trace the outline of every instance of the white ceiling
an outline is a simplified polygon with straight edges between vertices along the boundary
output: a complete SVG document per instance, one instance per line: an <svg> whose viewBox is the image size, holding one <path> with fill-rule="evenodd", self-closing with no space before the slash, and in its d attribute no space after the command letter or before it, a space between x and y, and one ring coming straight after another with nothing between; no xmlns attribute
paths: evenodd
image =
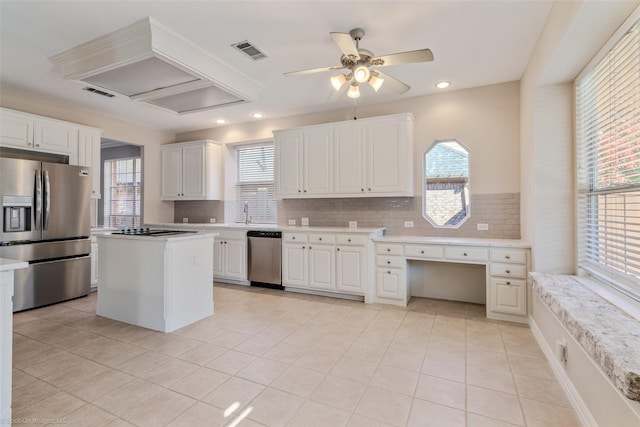
<svg viewBox="0 0 640 427"><path fill-rule="evenodd" d="M347 107L354 102L345 96L336 101L326 102L332 91L329 81L331 72L284 78L283 72L338 65L341 53L330 37L329 32L347 32L356 27L364 28L366 35L359 45L378 55L425 48L431 49L435 58L434 62L388 66L384 71L410 85L412 90L403 95L397 95L383 88L376 94L370 87L362 87L359 105L381 102L433 93L438 80L452 81L451 91L520 79L553 3L549 0L457 1L271 1L19 1L1 0L0 5L0 84L6 89L27 91L48 101L67 103L98 113L151 127L179 132L220 126L212 121L223 117L233 123L252 121L250 114L258 110L272 118ZM262 89L256 102L180 116L118 96L110 99L81 90L82 85L64 80L48 57L133 23L150 16L200 46L219 59L257 81ZM255 62L229 46L246 38L268 55L267 59Z"/></svg>

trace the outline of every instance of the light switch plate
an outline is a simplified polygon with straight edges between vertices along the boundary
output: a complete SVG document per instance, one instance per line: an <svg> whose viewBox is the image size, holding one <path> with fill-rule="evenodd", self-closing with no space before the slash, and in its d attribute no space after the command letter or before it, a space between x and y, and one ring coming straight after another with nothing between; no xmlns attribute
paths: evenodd
<svg viewBox="0 0 640 427"><path fill-rule="evenodd" d="M414 222L412 221L404 221L404 227L407 228L413 228L414 226Z"/></svg>
<svg viewBox="0 0 640 427"><path fill-rule="evenodd" d="M477 230L485 231L489 230L489 225L486 223L478 223L477 226Z"/></svg>
<svg viewBox="0 0 640 427"><path fill-rule="evenodd" d="M349 221L349 228L357 228L357 221Z"/></svg>
<svg viewBox="0 0 640 427"><path fill-rule="evenodd" d="M182 222L184 223L188 223L188 219L189 218L185 217L183 219L182 217Z"/></svg>
<svg viewBox="0 0 640 427"><path fill-rule="evenodd" d="M301 218L301 225L304 226L309 226L309 219L307 218Z"/></svg>
<svg viewBox="0 0 640 427"><path fill-rule="evenodd" d="M295 226L296 224L296 220L292 219L288 220L288 225L291 226Z"/></svg>

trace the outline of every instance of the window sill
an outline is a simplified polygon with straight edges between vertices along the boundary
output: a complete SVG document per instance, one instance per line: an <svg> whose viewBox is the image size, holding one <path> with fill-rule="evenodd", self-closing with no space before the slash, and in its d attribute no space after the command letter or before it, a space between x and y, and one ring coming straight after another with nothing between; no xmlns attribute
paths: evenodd
<svg viewBox="0 0 640 427"><path fill-rule="evenodd" d="M586 276L577 276L576 279L583 285L598 295L624 312L639 321L640 321L640 303L637 302L624 295L612 288L588 275Z"/></svg>

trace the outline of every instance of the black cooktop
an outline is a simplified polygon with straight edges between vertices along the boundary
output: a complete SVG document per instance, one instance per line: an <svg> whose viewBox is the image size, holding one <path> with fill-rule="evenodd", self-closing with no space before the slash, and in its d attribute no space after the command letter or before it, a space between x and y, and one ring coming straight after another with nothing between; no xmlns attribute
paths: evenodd
<svg viewBox="0 0 640 427"><path fill-rule="evenodd" d="M154 236L178 235L181 234L195 233L195 231L175 230L158 229L142 228L128 228L113 233L111 234L124 235Z"/></svg>

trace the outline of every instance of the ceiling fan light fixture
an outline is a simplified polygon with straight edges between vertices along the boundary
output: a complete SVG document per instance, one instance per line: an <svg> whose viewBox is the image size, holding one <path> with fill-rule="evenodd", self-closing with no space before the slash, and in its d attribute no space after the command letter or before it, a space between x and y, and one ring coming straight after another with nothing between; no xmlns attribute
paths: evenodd
<svg viewBox="0 0 640 427"><path fill-rule="evenodd" d="M331 77L330 80L332 85L336 91L341 89L340 88L345 84L347 80L346 76L342 74L339 74L341 75Z"/></svg>
<svg viewBox="0 0 640 427"><path fill-rule="evenodd" d="M380 88L384 82L384 79L380 78L378 73L370 73L372 74L368 81L369 85L373 88L376 93Z"/></svg>
<svg viewBox="0 0 640 427"><path fill-rule="evenodd" d="M347 93L348 97L355 99L359 97L360 97L360 93L358 84L354 82L354 83L351 84L349 89Z"/></svg>
<svg viewBox="0 0 640 427"><path fill-rule="evenodd" d="M363 65L358 65L353 71L354 76L355 80L359 83L363 83L369 80L370 74L369 68Z"/></svg>

